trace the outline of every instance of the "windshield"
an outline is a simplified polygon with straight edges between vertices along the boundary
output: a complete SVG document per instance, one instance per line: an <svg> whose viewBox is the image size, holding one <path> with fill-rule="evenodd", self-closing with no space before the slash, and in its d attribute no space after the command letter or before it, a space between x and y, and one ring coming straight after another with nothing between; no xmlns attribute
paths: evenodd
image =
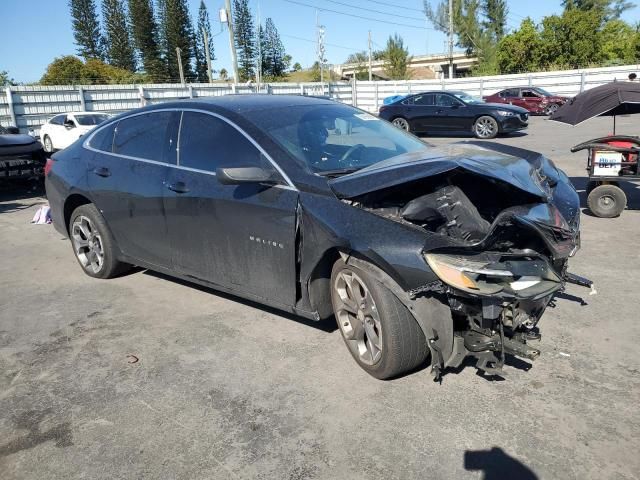
<svg viewBox="0 0 640 480"><path fill-rule="evenodd" d="M81 115L74 115L75 120L79 125L86 126L98 125L110 117L106 114L85 114Z"/></svg>
<svg viewBox="0 0 640 480"><path fill-rule="evenodd" d="M470 95L464 92L451 92L454 96L466 103L469 104L475 104L486 103L481 98Z"/></svg>
<svg viewBox="0 0 640 480"><path fill-rule="evenodd" d="M537 87L533 90L544 96L553 96L553 94L540 87Z"/></svg>
<svg viewBox="0 0 640 480"><path fill-rule="evenodd" d="M402 131L389 123L372 115L345 105L335 104L321 104L289 107L278 112L256 112L251 119L273 139L310 170L321 175L330 175L334 173L348 173L405 153L426 150L428 146L415 137Z"/></svg>

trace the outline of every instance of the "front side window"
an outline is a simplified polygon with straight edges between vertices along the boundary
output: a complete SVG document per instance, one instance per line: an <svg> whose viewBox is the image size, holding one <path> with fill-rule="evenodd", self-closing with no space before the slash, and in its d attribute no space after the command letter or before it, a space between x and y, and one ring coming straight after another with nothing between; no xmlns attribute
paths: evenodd
<svg viewBox="0 0 640 480"><path fill-rule="evenodd" d="M522 93L522 97L527 98L538 98L539 96L538 94L531 90L523 90Z"/></svg>
<svg viewBox="0 0 640 480"><path fill-rule="evenodd" d="M175 141L172 137L171 129L174 124L175 111L160 111L133 116L120 120L116 128L113 143L113 153L132 157L168 163L172 163L172 152L175 152Z"/></svg>
<svg viewBox="0 0 640 480"><path fill-rule="evenodd" d="M265 167L269 165L260 152L241 132L225 121L217 117L204 113L184 111L180 128L179 153L179 165L209 172L215 172L216 168L235 167Z"/></svg>
<svg viewBox="0 0 640 480"><path fill-rule="evenodd" d="M453 97L453 96L446 94L436 94L435 97L435 102L437 106L444 107L451 107L455 105L460 105L460 102Z"/></svg>
<svg viewBox="0 0 640 480"><path fill-rule="evenodd" d="M453 92L453 95L460 100L467 104L479 104L486 103L481 98L470 95L465 92Z"/></svg>

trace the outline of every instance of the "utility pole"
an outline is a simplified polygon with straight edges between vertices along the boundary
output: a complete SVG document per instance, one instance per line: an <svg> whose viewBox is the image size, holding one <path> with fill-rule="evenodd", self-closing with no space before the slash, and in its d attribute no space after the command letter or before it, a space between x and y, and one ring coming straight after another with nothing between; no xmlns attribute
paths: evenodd
<svg viewBox="0 0 640 480"><path fill-rule="evenodd" d="M207 66L207 72L209 83L213 83L212 73L212 69L210 53L209 48L209 38L207 33L205 29L203 27L202 31L205 47L205 51Z"/></svg>
<svg viewBox="0 0 640 480"><path fill-rule="evenodd" d="M230 0L225 0L225 8L221 12L221 22L226 22L228 26L229 36L230 49L231 53L234 76L234 83L239 83L239 78L238 67L234 35L232 15L231 6ZM223 11L224 13L224 19L223 16Z"/></svg>
<svg viewBox="0 0 640 480"><path fill-rule="evenodd" d="M323 25L319 25L318 18L318 10L316 10L316 17L317 39L317 48L318 60L320 69L321 83L323 83L324 79L324 64L325 60L324 56L325 52L324 41L325 28Z"/></svg>
<svg viewBox="0 0 640 480"><path fill-rule="evenodd" d="M369 29L368 36L368 73L369 81L372 81L372 45L371 36L371 32Z"/></svg>
<svg viewBox="0 0 640 480"><path fill-rule="evenodd" d="M179 70L180 79L182 84L184 85L185 83L183 69L181 58L181 49L178 47L176 47L176 52Z"/></svg>
<svg viewBox="0 0 640 480"><path fill-rule="evenodd" d="M454 62L453 61L453 0L449 0L449 35L448 33L449 39L449 78L452 79L453 77Z"/></svg>

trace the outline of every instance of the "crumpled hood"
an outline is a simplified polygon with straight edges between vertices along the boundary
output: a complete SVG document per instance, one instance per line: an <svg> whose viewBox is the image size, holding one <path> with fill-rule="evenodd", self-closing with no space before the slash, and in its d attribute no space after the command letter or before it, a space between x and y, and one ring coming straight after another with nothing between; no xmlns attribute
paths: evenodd
<svg viewBox="0 0 640 480"><path fill-rule="evenodd" d="M350 174L330 180L329 184L338 198L353 199L366 194L459 169L508 184L531 195L531 202L505 210L494 223L492 230L505 220L511 218L523 223L542 227L547 231L542 234L553 242L565 240L557 238L558 234L565 236L569 244L578 242L579 216L579 197L568 177L549 160L539 153L491 142L467 141L395 157Z"/></svg>

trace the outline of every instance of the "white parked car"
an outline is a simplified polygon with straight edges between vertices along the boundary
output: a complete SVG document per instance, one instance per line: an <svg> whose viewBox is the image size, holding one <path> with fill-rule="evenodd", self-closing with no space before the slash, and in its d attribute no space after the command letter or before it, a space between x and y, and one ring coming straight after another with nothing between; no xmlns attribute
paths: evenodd
<svg viewBox="0 0 640 480"><path fill-rule="evenodd" d="M97 112L68 112L68 113L56 115L47 121L40 129L40 138L45 151L50 152L63 149L70 145L79 138L110 117L108 114Z"/></svg>

